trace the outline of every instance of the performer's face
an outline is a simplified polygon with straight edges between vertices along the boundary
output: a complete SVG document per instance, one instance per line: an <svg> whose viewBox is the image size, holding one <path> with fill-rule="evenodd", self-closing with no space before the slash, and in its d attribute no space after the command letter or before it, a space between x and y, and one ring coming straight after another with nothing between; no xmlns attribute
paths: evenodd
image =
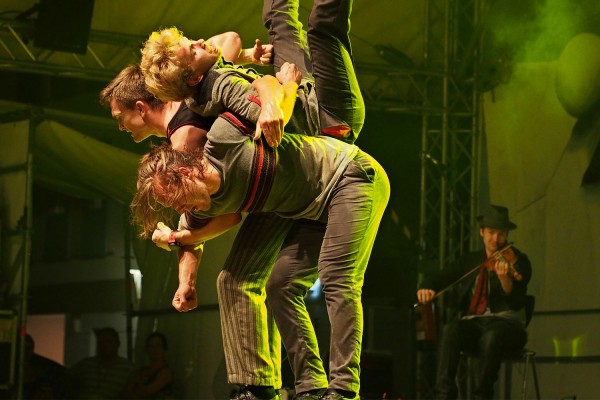
<svg viewBox="0 0 600 400"><path fill-rule="evenodd" d="M110 103L112 117L118 121L119 130L129 132L133 140L137 143L142 141L153 134L150 128L146 124L143 118L144 108L142 104L138 104L132 109L127 109L121 105L113 98Z"/></svg>
<svg viewBox="0 0 600 400"><path fill-rule="evenodd" d="M198 83L202 77L217 61L221 53L221 51L219 47L211 45L202 39L194 41L188 39L184 37L180 42L181 48L177 54L182 64L188 66L193 70L192 74L188 79L188 85L192 86Z"/></svg>
<svg viewBox="0 0 600 400"><path fill-rule="evenodd" d="M484 227L480 229L480 234L483 239L484 246L488 255L498 250L506 245L508 235L508 231L494 228Z"/></svg>
<svg viewBox="0 0 600 400"><path fill-rule="evenodd" d="M179 167L179 179L177 183L164 184L157 180L155 184L155 193L156 201L165 207L173 209L179 213L201 211L207 210L211 203L210 194L204 181L196 170L191 170L186 167Z"/></svg>

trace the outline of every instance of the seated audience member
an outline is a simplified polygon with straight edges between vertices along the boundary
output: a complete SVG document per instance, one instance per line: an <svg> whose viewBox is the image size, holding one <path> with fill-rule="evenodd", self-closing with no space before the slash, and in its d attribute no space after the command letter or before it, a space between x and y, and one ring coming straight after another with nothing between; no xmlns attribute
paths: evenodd
<svg viewBox="0 0 600 400"><path fill-rule="evenodd" d="M118 354L120 343L119 335L115 329L110 327L104 327L95 331L97 348L97 355L81 360L68 370L68 374L71 398L82 399L115 399L122 398L122 394L128 379L135 369L132 363Z"/></svg>
<svg viewBox="0 0 600 400"><path fill-rule="evenodd" d="M129 399L161 399L172 398L173 392L172 388L173 376L173 371L169 366L166 357L168 346L167 338L162 334L158 332L153 332L146 338L146 352L149 364L134 373L130 378L126 386L124 394L124 398Z"/></svg>

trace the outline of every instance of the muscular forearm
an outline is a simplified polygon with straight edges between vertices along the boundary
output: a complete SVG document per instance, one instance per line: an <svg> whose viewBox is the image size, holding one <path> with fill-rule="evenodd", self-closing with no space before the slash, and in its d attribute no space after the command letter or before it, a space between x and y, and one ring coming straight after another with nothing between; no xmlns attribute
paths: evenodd
<svg viewBox="0 0 600 400"><path fill-rule="evenodd" d="M179 252L179 284L188 286L195 289L198 268L203 251L201 248L195 248L192 246L184 246Z"/></svg>
<svg viewBox="0 0 600 400"><path fill-rule="evenodd" d="M287 123L291 117L297 97L298 91L298 84L294 82L286 82L282 84L284 93L284 97L282 102L280 105L283 110L285 118L285 122Z"/></svg>
<svg viewBox="0 0 600 400"><path fill-rule="evenodd" d="M185 246L179 250L179 285L173 299L172 304L177 311L184 312L189 311L197 307L198 303L196 289L197 272L202 253L202 246L195 248L191 246Z"/></svg>
<svg viewBox="0 0 600 400"><path fill-rule="evenodd" d="M245 49L241 49L234 63L240 65L248 64L252 64L256 62L255 61L253 57L254 48L247 48Z"/></svg>
<svg viewBox="0 0 600 400"><path fill-rule="evenodd" d="M259 96L263 108L273 107L280 108L283 114L284 124L287 124L292 114L297 95L298 84L294 82L286 82L282 85L274 76L266 75L252 82Z"/></svg>

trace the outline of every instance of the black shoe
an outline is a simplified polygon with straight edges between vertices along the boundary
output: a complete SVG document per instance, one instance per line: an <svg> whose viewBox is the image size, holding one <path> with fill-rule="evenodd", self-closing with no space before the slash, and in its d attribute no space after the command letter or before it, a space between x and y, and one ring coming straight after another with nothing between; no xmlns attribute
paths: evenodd
<svg viewBox="0 0 600 400"><path fill-rule="evenodd" d="M322 396L325 394L326 389L316 389L314 390L313 390L302 392L298 394L294 397L294 400L319 400L323 398Z"/></svg>
<svg viewBox="0 0 600 400"><path fill-rule="evenodd" d="M239 392L234 395L230 400L281 400L281 396L277 392L274 397L268 398L262 398L258 397L254 394L248 389L244 388L242 388Z"/></svg>
<svg viewBox="0 0 600 400"><path fill-rule="evenodd" d="M358 400L359 396L357 395L353 398L352 399L345 397L336 391L332 389L329 389L321 398L321 400Z"/></svg>

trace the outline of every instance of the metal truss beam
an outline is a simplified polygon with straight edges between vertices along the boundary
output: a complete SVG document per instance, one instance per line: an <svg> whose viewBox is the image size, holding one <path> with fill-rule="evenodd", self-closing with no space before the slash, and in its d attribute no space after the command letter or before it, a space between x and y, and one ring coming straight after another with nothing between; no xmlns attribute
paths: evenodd
<svg viewBox="0 0 600 400"><path fill-rule="evenodd" d="M421 249L427 260L422 260L421 265L437 264L440 270L474 245L477 235L473 232L477 193L480 119L480 98L477 91L479 42L480 34L479 17L482 0L426 0L426 18L424 67L442 71L438 79L428 81L423 88L427 101L436 109L442 109L441 113L422 112L421 192L419 237ZM433 388L435 363L426 352L417 352L417 398L425 399L434 398ZM444 303L439 303L436 309L439 324L446 320ZM421 279L425 271L419 271Z"/></svg>
<svg viewBox="0 0 600 400"><path fill-rule="evenodd" d="M109 81L120 71L122 67L139 61L139 50L145 37L102 31L90 31L86 54L70 53L35 47L33 43L35 28L35 20L14 20L0 19L0 70L31 73L91 80Z"/></svg>
<svg viewBox="0 0 600 400"><path fill-rule="evenodd" d="M427 11L428 23L425 59L426 67L442 69L443 73L440 79L431 82L424 88L430 104L443 110L440 114L423 113L422 143L420 240L422 248L428 256L436 260L441 268L472 247L477 176L477 161L479 141L479 96L477 90L478 23L481 0L429 0Z"/></svg>
<svg viewBox="0 0 600 400"><path fill-rule="evenodd" d="M108 82L118 74L122 67L139 61L139 50L146 37L91 30L86 54L77 54L38 48L33 43L35 28L35 20L14 20L0 19L0 70L12 71ZM429 82L440 78L442 72L433 70L405 69L389 65L358 63L356 68L367 107L387 112L402 113L420 113L425 112L438 114L443 111L437 106L429 102L423 88L429 86ZM100 56L110 53L110 57Z"/></svg>

